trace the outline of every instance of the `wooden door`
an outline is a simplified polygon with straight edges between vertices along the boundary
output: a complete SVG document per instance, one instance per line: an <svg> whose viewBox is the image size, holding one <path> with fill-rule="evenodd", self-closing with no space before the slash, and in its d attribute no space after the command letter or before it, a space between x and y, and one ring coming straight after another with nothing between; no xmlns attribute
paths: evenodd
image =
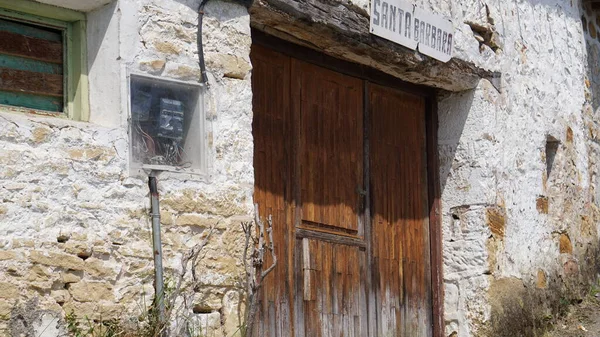
<svg viewBox="0 0 600 337"><path fill-rule="evenodd" d="M391 336L424 337L432 335L431 282L427 182L427 171L425 127L425 100L421 97L395 90L371 84L368 91L369 99L370 125L369 139L370 147L370 178L372 233L372 275L376 308L377 336Z"/></svg>
<svg viewBox="0 0 600 337"><path fill-rule="evenodd" d="M297 336L366 336L366 296L364 287L366 259L361 206L364 198L363 169L363 81L296 60L292 60L292 92L294 110L299 126L297 193L299 204L296 223L297 287Z"/></svg>
<svg viewBox="0 0 600 337"><path fill-rule="evenodd" d="M252 78L253 94L253 126L255 183L254 200L259 206L260 217L272 216L273 224L273 236L275 251L278 258L278 265L266 279L262 288L261 307L258 328L258 336L289 336L292 324L290 306L292 288L290 278L293 272L293 260L288 260L293 256L289 252L289 243L292 201L290 188L292 169L290 153L292 137L290 137L291 130L290 87L290 61L289 57L258 46L252 45L253 74Z"/></svg>
<svg viewBox="0 0 600 337"><path fill-rule="evenodd" d="M432 315L427 208L427 171L425 145L425 100L421 97L371 84L366 81L304 62L260 46L252 45L254 111L253 132L255 140L255 200L263 217L271 213L274 223L274 238L279 265L266 281L261 296L260 336L431 336Z"/></svg>

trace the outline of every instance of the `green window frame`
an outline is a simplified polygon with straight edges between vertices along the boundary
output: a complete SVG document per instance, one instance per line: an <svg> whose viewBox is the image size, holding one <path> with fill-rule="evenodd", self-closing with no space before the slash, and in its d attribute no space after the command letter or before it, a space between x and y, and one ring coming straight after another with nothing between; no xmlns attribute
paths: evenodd
<svg viewBox="0 0 600 337"><path fill-rule="evenodd" d="M63 82L64 88L63 92L64 102L62 112L53 112L38 110L36 112L83 121L89 121L89 88L87 72L87 50L85 13L40 3L26 0L0 0L0 18L28 23L57 29L63 31ZM10 106L10 110L23 110L17 106ZM5 104L0 109L9 108Z"/></svg>

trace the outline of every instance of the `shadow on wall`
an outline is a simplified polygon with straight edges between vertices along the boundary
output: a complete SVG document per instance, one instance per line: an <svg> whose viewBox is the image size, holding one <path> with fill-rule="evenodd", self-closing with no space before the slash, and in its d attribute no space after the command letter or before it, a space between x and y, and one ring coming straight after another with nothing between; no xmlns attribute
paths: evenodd
<svg viewBox="0 0 600 337"><path fill-rule="evenodd" d="M94 66L96 60L99 56L101 49L105 50L109 48L113 50L114 55L111 55L111 61L117 60L119 53L119 39L114 38L109 31L109 27L116 25L118 20L117 11L117 1L113 2L94 11L88 14L87 27L88 61L88 65L90 69Z"/></svg>
<svg viewBox="0 0 600 337"><path fill-rule="evenodd" d="M440 190L443 195L450 173L457 168L453 166L455 157L468 116L472 106L475 93L475 89L456 93L447 93L440 95L438 105L438 119L439 123L438 138L438 154L439 158Z"/></svg>
<svg viewBox="0 0 600 337"><path fill-rule="evenodd" d="M586 95L586 99L592 106L594 112L600 107L600 19L598 19L600 12L600 6L585 1L583 5L581 19L585 40L585 44L587 55L587 66L588 72L585 84L587 89Z"/></svg>

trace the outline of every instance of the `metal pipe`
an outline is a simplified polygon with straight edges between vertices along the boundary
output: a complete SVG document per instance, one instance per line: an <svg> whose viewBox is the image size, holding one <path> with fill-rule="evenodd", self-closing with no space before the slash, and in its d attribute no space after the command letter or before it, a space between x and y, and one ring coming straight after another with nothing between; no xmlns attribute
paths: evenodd
<svg viewBox="0 0 600 337"><path fill-rule="evenodd" d="M149 185L151 204L152 230L154 261L154 271L155 281L154 279L155 295L154 302L155 308L158 308L158 315L159 323L165 323L164 285L163 272L161 238L160 219L159 196L157 186L157 180L154 171L149 176L148 187Z"/></svg>

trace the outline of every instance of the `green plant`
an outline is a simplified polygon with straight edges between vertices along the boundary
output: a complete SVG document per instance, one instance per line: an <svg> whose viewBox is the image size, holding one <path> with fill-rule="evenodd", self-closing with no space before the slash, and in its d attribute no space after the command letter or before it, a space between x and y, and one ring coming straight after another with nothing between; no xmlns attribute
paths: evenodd
<svg viewBox="0 0 600 337"><path fill-rule="evenodd" d="M103 321L98 323L91 320L87 317L84 318L85 326L83 326L81 321L73 311L65 316L68 334L74 337L112 337L121 336L123 332L118 321L116 320L111 320Z"/></svg>
<svg viewBox="0 0 600 337"><path fill-rule="evenodd" d="M600 280L599 280L595 283L594 283L590 286L589 295L589 296L593 297L597 297L595 296L600 293Z"/></svg>

